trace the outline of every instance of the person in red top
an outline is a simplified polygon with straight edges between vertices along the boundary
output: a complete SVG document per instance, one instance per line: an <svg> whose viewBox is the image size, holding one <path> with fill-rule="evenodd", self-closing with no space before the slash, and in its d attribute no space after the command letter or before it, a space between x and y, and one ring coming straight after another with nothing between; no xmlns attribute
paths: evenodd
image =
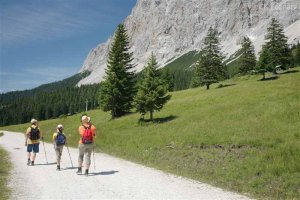
<svg viewBox="0 0 300 200"><path fill-rule="evenodd" d="M91 164L91 154L93 149L94 141L94 140L96 136L96 127L90 123L90 119L88 116L84 115L81 119L82 125L80 125L78 130L80 135L79 146L78 145L79 150L78 163L78 171L75 173L80 174L82 174L82 169L83 159L85 155L85 175L88 176L90 164Z"/></svg>

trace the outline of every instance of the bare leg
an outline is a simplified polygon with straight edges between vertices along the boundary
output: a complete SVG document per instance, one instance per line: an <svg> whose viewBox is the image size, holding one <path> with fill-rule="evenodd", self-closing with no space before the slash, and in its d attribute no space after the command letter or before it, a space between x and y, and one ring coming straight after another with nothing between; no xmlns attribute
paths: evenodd
<svg viewBox="0 0 300 200"><path fill-rule="evenodd" d="M33 152L32 155L33 153L32 157L32 161L35 161L36 155L37 154Z"/></svg>

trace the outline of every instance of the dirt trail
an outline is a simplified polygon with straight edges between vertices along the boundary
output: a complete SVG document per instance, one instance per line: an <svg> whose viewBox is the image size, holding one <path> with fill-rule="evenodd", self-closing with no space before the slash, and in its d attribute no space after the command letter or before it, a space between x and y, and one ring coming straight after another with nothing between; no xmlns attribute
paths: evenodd
<svg viewBox="0 0 300 200"><path fill-rule="evenodd" d="M76 169L72 169L69 157L66 148L64 148L61 167L62 171L56 171L55 154L52 144L45 144L49 164L46 163L45 156L42 144L40 146L40 152L37 157L35 166L26 166L26 155L23 134L4 131L4 136L0 138L0 145L6 149L10 154L13 165L12 173L9 185L13 190L12 199L111 199L206 199L248 199L247 197L210 186L206 184L172 175L123 160L105 154L95 153L96 166L95 170L93 160L90 171L90 176L76 175ZM78 152L76 148L69 148L73 164L76 165Z"/></svg>

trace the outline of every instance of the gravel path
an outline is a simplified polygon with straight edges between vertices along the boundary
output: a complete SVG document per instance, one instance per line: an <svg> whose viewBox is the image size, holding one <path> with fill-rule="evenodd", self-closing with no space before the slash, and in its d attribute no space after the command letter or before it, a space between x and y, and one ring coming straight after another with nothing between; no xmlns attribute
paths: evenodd
<svg viewBox="0 0 300 200"><path fill-rule="evenodd" d="M4 136L0 138L0 145L4 147L10 154L13 165L12 173L9 185L13 190L12 199L111 199L208 199L248 199L247 197L217 188L195 181L172 175L140 165L110 156L105 154L95 153L96 169L93 168L94 164L92 161L89 178L82 175L76 175L76 168L72 169L69 157L66 148L64 148L61 167L62 171L56 171L55 156L53 145L44 143L49 163L46 163L45 156L42 143L40 146L40 152L37 157L35 166L26 166L26 155L24 143L24 134L9 132L4 131ZM78 152L76 148L69 148L74 165L76 165Z"/></svg>

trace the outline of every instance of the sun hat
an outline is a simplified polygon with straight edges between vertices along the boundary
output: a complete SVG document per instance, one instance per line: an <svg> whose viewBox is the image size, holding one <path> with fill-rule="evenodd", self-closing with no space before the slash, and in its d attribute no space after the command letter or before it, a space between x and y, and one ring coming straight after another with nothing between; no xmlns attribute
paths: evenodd
<svg viewBox="0 0 300 200"><path fill-rule="evenodd" d="M33 118L32 120L31 118L31 124L36 124L37 122L37 120Z"/></svg>
<svg viewBox="0 0 300 200"><path fill-rule="evenodd" d="M84 123L88 122L89 118L88 120L88 116L85 115L81 117L81 121Z"/></svg>
<svg viewBox="0 0 300 200"><path fill-rule="evenodd" d="M57 129L59 129L63 128L63 125L61 124L60 123L57 127Z"/></svg>

